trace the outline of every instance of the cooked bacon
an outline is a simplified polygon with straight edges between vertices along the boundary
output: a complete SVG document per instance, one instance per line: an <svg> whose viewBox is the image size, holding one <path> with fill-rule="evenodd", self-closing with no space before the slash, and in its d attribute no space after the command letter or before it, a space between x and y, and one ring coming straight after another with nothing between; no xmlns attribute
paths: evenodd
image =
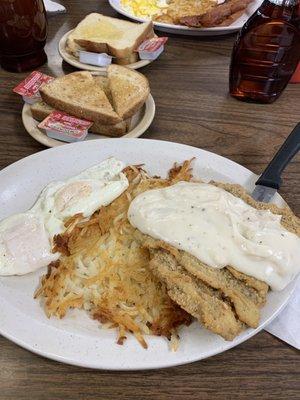
<svg viewBox="0 0 300 400"><path fill-rule="evenodd" d="M233 14L227 18L220 24L217 26L230 26L232 24L239 18L244 14L245 10L243 9Z"/></svg>
<svg viewBox="0 0 300 400"><path fill-rule="evenodd" d="M192 27L214 27L219 25L223 25L223 22L227 21L228 24L232 23L241 16L240 12L245 10L247 7L253 0L230 0L222 4L218 5L211 10L206 13L201 15L188 16L180 18L180 23L187 26Z"/></svg>

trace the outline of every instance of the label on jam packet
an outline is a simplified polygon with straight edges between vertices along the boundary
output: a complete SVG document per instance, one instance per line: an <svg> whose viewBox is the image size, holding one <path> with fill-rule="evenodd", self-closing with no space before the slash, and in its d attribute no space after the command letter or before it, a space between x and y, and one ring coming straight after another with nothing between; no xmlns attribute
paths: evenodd
<svg viewBox="0 0 300 400"><path fill-rule="evenodd" d="M47 136L56 139L68 142L72 142L84 140L88 133L88 129L92 126L93 122L92 122L74 117L59 111L54 111L37 126L40 128L46 130Z"/></svg>
<svg viewBox="0 0 300 400"><path fill-rule="evenodd" d="M39 89L42 85L50 82L55 79L55 78L42 73L39 71L34 71L12 90L23 97L24 101L31 103L31 104L36 101L40 99Z"/></svg>
<svg viewBox="0 0 300 400"><path fill-rule="evenodd" d="M155 38L148 39L141 43L138 48L137 51L139 52L141 51L154 52L157 50L167 42L168 38L169 37L153 37Z"/></svg>
<svg viewBox="0 0 300 400"><path fill-rule="evenodd" d="M166 37L158 37L154 38L148 39L141 43L140 45L136 51L139 53L139 56L141 60L154 60L159 57L159 56L164 50L164 44L167 42L168 38Z"/></svg>

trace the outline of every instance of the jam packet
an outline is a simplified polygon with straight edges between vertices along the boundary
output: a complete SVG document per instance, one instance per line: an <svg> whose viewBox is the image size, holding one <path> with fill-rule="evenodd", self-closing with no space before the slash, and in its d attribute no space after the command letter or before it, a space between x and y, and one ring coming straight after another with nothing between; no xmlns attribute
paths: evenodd
<svg viewBox="0 0 300 400"><path fill-rule="evenodd" d="M40 128L46 131L47 136L51 138L70 143L84 140L88 133L88 129L92 126L93 122L92 122L74 117L59 111L53 111L50 115L43 120L38 126Z"/></svg>
<svg viewBox="0 0 300 400"><path fill-rule="evenodd" d="M167 41L169 37L153 37L155 38L148 39L144 41L144 42L140 44L136 51L139 53L139 56L141 60L154 60L159 57L159 56L164 50L164 45Z"/></svg>
<svg viewBox="0 0 300 400"><path fill-rule="evenodd" d="M27 103L32 104L40 100L41 98L39 93L39 89L42 85L50 82L56 78L46 75L39 71L34 71L15 87L12 91L22 96L23 100Z"/></svg>

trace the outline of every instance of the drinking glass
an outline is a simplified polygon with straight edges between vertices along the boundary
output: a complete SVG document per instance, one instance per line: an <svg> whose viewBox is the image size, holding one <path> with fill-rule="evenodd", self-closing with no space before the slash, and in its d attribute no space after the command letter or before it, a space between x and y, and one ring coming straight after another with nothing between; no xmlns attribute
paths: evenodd
<svg viewBox="0 0 300 400"><path fill-rule="evenodd" d="M46 42L47 32L47 24L46 13L43 0L0 0L0 64L2 68L9 71L20 72L34 69L47 62L47 57L44 48Z"/></svg>

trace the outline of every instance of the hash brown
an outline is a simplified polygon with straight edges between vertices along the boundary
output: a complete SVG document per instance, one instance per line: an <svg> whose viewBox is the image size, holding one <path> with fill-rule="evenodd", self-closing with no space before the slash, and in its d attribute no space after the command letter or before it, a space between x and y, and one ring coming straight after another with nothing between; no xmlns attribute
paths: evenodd
<svg viewBox="0 0 300 400"><path fill-rule="evenodd" d="M59 261L50 265L47 274L42 278L41 285L37 292L36 297L42 296L44 300L44 308L48 317L55 316L62 319L70 308L76 308L83 309L89 312L91 316L110 327L118 328L118 343L122 344L128 332L132 332L143 347L148 348L144 336L148 334L163 336L173 340L172 348L176 348L176 328L181 325L191 323L192 317L171 300L167 293L165 285L148 269L149 259L149 254L147 250L139 245L134 236L135 229L130 224L127 218L127 211L132 198L145 190L169 185L177 179L182 179L190 176L186 166L174 171L170 180L166 180L149 178L140 168L128 167L125 171L130 184L127 190L107 207L103 207L90 218L86 219L81 215L77 215L66 221L66 232L56 237L54 251L59 251L63 254Z"/></svg>

